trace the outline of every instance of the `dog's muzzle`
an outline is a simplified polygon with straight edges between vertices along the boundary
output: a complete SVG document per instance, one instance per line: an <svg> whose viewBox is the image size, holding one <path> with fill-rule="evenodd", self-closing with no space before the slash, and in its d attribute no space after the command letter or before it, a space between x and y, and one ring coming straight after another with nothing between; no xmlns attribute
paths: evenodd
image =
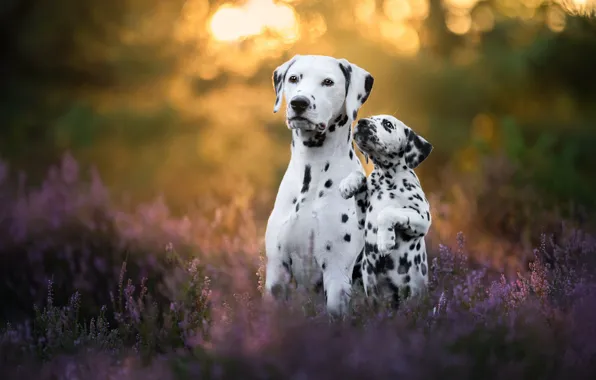
<svg viewBox="0 0 596 380"><path fill-rule="evenodd" d="M309 107L310 105L310 101L307 97L299 95L297 96L296 96L290 101L290 105L293 111L294 111L296 115L300 115L304 113Z"/></svg>
<svg viewBox="0 0 596 380"><path fill-rule="evenodd" d="M307 131L312 131L316 129L317 125L310 120L306 118L299 116L295 116L287 119L288 125L290 129L297 129Z"/></svg>

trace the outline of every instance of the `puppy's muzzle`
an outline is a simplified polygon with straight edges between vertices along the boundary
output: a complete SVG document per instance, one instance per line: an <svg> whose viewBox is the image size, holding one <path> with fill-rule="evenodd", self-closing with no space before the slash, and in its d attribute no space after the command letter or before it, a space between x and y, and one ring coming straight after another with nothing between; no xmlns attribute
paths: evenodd
<svg viewBox="0 0 596 380"><path fill-rule="evenodd" d="M373 123L367 119L360 119L355 127L354 133L354 137L366 140L370 139L375 133L375 128Z"/></svg>

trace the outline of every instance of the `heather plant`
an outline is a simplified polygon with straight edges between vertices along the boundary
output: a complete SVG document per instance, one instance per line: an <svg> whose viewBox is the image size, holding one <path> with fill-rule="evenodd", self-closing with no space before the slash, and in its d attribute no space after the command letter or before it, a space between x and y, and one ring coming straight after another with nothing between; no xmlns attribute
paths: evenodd
<svg viewBox="0 0 596 380"><path fill-rule="evenodd" d="M558 234L542 234L526 268L521 267L514 276L477 259L462 231L436 245L436 236L429 239L430 279L428 293L403 304L399 311L369 309L363 295L355 291L352 302L353 313L343 320L331 321L326 314L322 295L294 288L288 301L271 303L263 297L264 260L249 213L229 217L224 209L212 221L197 217L177 218L160 201L125 212L115 206L97 177L74 180L73 161L66 157L61 170L50 175L45 190L14 187L6 181L0 186L0 199L7 207L0 209L2 264L3 321L0 336L0 372L7 378L160 378L331 378L382 378L402 376L410 378L559 378L573 374L576 379L595 370L596 346L596 282L594 278L596 241L592 235L564 225ZM230 219L243 225L235 237L220 231L234 231ZM0 178L8 178L4 168Z"/></svg>

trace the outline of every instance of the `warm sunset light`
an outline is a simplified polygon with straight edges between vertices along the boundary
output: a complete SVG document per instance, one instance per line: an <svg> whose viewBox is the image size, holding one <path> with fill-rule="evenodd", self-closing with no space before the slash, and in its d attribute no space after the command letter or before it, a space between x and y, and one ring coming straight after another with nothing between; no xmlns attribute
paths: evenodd
<svg viewBox="0 0 596 380"><path fill-rule="evenodd" d="M296 14L292 7L286 4L276 3L272 0L250 0L243 5L237 6L230 4L224 4L215 12L209 24L211 33L215 40L228 42L235 41L254 36L270 31L276 33L285 40L295 40L297 37L298 22Z"/></svg>
<svg viewBox="0 0 596 380"><path fill-rule="evenodd" d="M574 14L587 15L596 13L596 0L561 0L563 6L569 13Z"/></svg>

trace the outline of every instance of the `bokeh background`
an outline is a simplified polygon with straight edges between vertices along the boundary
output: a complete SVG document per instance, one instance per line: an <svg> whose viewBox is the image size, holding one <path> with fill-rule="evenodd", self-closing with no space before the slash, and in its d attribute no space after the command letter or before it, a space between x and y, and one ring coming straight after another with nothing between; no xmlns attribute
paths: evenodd
<svg viewBox="0 0 596 380"><path fill-rule="evenodd" d="M214 218L221 209L249 210L255 236L260 236L288 161L290 136L281 115L272 113L274 96L271 78L274 67L297 54L320 54L343 57L367 69L376 79L372 94L360 114L388 113L396 116L431 141L436 149L418 171L434 209L433 242L452 239L458 231L466 231L471 250L501 266L515 263L536 244L539 230L555 230L562 220L586 227L592 223L596 185L596 41L595 0L262 0L231 1L183 0L53 0L4 0L0 9L1 62L0 155L27 186L38 186L46 177L48 166L58 164L66 151L81 165L81 174L94 166L110 192L125 208L160 197L172 215L183 215L191 210ZM229 217L230 230L245 219Z"/></svg>

